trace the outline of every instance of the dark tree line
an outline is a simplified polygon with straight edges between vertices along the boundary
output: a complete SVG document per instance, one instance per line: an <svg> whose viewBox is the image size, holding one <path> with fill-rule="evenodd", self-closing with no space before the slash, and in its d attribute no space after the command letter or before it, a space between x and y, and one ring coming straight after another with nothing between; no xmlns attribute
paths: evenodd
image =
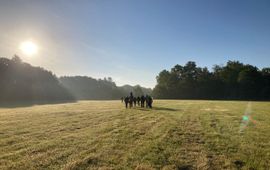
<svg viewBox="0 0 270 170"><path fill-rule="evenodd" d="M215 65L212 72L211 72L206 68L197 67L195 62L190 61L183 66L179 65L175 65L170 71L165 70L161 71L157 77L157 84L154 89L153 92L154 97L158 98L169 99L221 99L244 100L270 100L270 68L264 68L260 70L256 67L248 64L244 64L238 61L228 61L225 66Z"/></svg>
<svg viewBox="0 0 270 170"><path fill-rule="evenodd" d="M0 58L0 102L2 103L7 102L5 103L18 102L44 102L67 101L74 100L74 97L61 85L56 76L52 74L52 72L46 70L40 67L34 67L29 64L22 62L18 56L14 56L12 59L4 58Z"/></svg>
<svg viewBox="0 0 270 170"><path fill-rule="evenodd" d="M29 64L22 61L18 56L14 56L12 59L4 58L0 58L0 103L26 102L37 103L41 102L44 103L59 102L70 101L74 101L77 99L119 99L127 95L132 92L137 95L147 94L151 94L151 89L144 88L138 85L134 86L127 85L119 87L112 81L112 78L96 79L89 77L84 76L64 77L57 78L53 73L44 69L40 67L34 67Z"/></svg>
<svg viewBox="0 0 270 170"><path fill-rule="evenodd" d="M83 100L96 100L115 99L119 99L122 97L129 95L130 92L133 92L135 96L139 95L152 93L150 92L153 90L144 88L138 85L134 86L126 85L118 87L113 81L112 78L96 79L90 77L84 76L63 76L65 77L60 77L59 79L62 85L72 93L76 98L76 99Z"/></svg>

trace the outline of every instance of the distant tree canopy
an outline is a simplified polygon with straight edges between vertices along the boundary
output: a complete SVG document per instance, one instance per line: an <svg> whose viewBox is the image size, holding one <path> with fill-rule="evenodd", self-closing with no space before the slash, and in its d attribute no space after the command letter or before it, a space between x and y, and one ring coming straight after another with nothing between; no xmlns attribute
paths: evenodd
<svg viewBox="0 0 270 170"><path fill-rule="evenodd" d="M94 79L90 77L84 76L63 76L65 77L60 77L59 79L62 85L72 93L76 98L76 99L85 100L96 100L115 99L119 99L122 97L129 95L130 92L133 92L135 96L141 95L144 94L151 94L152 90L150 89L144 88L138 85L134 86L127 85L118 87L113 81L110 77L102 79Z"/></svg>
<svg viewBox="0 0 270 170"><path fill-rule="evenodd" d="M97 80L90 77L82 76L78 76L70 77L64 76L66 77L60 77L59 79L61 83L66 88L78 99L84 100L91 99L107 99L120 98L121 95L119 90L118 90L116 85L110 78L102 80L101 79Z"/></svg>
<svg viewBox="0 0 270 170"><path fill-rule="evenodd" d="M129 95L130 92L132 92L136 95L151 94L152 90L150 89L144 88L138 85L134 86L127 85L118 87L116 85L110 77L102 79L94 79L90 77L82 76L66 77L60 77L59 79L51 72L44 69L40 67L34 67L29 64L23 62L19 57L15 55L12 59L4 58L0 58L0 103L25 102L30 102L34 103L41 102L46 102L44 103L52 102L73 101L77 99L119 99L122 97Z"/></svg>
<svg viewBox="0 0 270 170"><path fill-rule="evenodd" d="M264 68L261 70L254 66L247 64L240 63L239 61L228 61L226 66L214 65L212 73L206 68L197 67L195 62L189 61L183 66L179 65L175 65L170 71L165 70L161 71L157 77L157 84L153 90L153 94L155 98L172 99L222 99L245 100L270 100L270 68Z"/></svg>
<svg viewBox="0 0 270 170"><path fill-rule="evenodd" d="M56 76L51 73L51 72L39 67L34 67L29 64L23 62L19 57L15 55L12 59L4 58L0 58L0 101L3 102L40 102L67 101L74 100L73 96L60 84Z"/></svg>

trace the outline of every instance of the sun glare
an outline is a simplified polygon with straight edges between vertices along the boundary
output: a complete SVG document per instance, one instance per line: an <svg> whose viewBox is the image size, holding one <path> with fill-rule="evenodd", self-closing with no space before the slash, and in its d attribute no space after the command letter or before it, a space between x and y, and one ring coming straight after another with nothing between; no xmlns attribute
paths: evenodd
<svg viewBox="0 0 270 170"><path fill-rule="evenodd" d="M38 49L37 45L31 41L25 41L20 44L20 48L24 54L31 56L32 55L37 53Z"/></svg>

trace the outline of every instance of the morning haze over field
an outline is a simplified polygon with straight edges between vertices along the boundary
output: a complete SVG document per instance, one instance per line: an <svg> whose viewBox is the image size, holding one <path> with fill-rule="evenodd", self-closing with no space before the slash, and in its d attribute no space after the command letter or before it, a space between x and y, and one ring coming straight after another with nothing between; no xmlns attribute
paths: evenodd
<svg viewBox="0 0 270 170"><path fill-rule="evenodd" d="M37 169L90 170L125 169L148 170L156 169L169 170L181 170L238 169L253 170L270 169L270 40L270 2L266 0L255 1L251 0L146 0L56 0L0 0L0 169Z"/></svg>
<svg viewBox="0 0 270 170"><path fill-rule="evenodd" d="M1 56L10 57L16 53L25 61L36 66L41 66L52 71L58 76L69 75L84 75L96 78L112 77L117 85L129 84L134 85L139 84L145 87L154 87L156 83L155 77L162 69L169 69L176 64L182 65L189 61L196 61L198 66L211 68L215 64L225 64L229 60L238 60L244 63L254 65L260 68L269 66L270 61L269 57L270 21L269 0L257 2L251 0L245 1L207 1L185 0L168 2L162 1L130 1L119 0L111 1L101 1L95 0L91 1L81 0L79 2L70 0L48 1L15 0L11 1L2 0L0 6L1 35L0 42ZM38 46L38 52L30 58L19 49L20 43L31 40Z"/></svg>

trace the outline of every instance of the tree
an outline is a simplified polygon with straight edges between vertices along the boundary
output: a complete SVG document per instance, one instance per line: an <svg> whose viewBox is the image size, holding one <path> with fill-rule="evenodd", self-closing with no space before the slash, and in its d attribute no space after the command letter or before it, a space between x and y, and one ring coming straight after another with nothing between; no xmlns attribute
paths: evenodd
<svg viewBox="0 0 270 170"><path fill-rule="evenodd" d="M238 61L228 61L226 66L214 65L212 73L206 68L197 67L195 62L189 61L183 66L177 64L169 71L165 70L161 71L157 77L157 84L153 90L154 96L158 98L185 99L236 99L259 100L264 100L270 98L270 68L265 68L261 71L257 68L251 65L246 65Z"/></svg>
<svg viewBox="0 0 270 170"><path fill-rule="evenodd" d="M25 63L16 55L12 59L0 58L0 102L35 102L50 102L69 101L73 101L74 99L72 95L61 85L55 75L48 71L42 68L38 67L34 67L29 64Z"/></svg>
<svg viewBox="0 0 270 170"><path fill-rule="evenodd" d="M144 94L141 87L139 85L135 85L137 86L134 86L134 96L139 96L144 95Z"/></svg>

